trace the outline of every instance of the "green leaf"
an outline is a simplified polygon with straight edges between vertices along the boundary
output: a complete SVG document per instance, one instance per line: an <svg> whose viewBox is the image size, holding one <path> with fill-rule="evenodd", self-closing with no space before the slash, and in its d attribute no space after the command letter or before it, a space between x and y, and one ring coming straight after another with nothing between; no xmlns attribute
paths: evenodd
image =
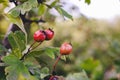
<svg viewBox="0 0 120 80"><path fill-rule="evenodd" d="M61 15L66 17L72 20L73 20L72 16L69 14L63 9L59 6L56 6L55 8Z"/></svg>
<svg viewBox="0 0 120 80"><path fill-rule="evenodd" d="M49 74L49 68L45 67L41 69L41 73L48 74Z"/></svg>
<svg viewBox="0 0 120 80"><path fill-rule="evenodd" d="M18 31L14 32L16 33L11 32L8 36L8 41L9 39L10 44L12 47L12 49L16 49L16 48L20 49L21 53L26 47L25 42L25 36L22 32Z"/></svg>
<svg viewBox="0 0 120 80"><path fill-rule="evenodd" d="M7 13L9 14L13 17L15 17L15 18L19 16L20 14L20 6L18 6L13 8Z"/></svg>
<svg viewBox="0 0 120 80"><path fill-rule="evenodd" d="M57 3L58 2L60 1L58 0L53 1L50 5L52 7L54 7Z"/></svg>
<svg viewBox="0 0 120 80"><path fill-rule="evenodd" d="M89 58L87 59L80 64L80 67L84 69L89 73L93 71L99 66L100 62L99 60L94 60L93 58ZM90 66L89 67L89 65L90 65Z"/></svg>
<svg viewBox="0 0 120 80"><path fill-rule="evenodd" d="M24 65L25 63L25 65L28 69L30 73L34 76L39 79L41 74L40 67L42 67L38 64L37 63L36 59L32 57L31 58L27 59L29 58L26 59Z"/></svg>
<svg viewBox="0 0 120 80"><path fill-rule="evenodd" d="M41 73L40 77L43 78L49 74L49 68L45 67L41 69Z"/></svg>
<svg viewBox="0 0 120 80"><path fill-rule="evenodd" d="M39 16L43 15L46 9L46 6L42 4L40 4L38 8L38 12Z"/></svg>
<svg viewBox="0 0 120 80"><path fill-rule="evenodd" d="M38 57L42 54L44 53L48 55L50 58L54 59L55 58L55 54L59 52L59 48L55 47L56 48L47 47L46 48L40 49L37 51L32 51L29 55L28 53L28 57L34 56L32 57Z"/></svg>
<svg viewBox="0 0 120 80"><path fill-rule="evenodd" d="M85 0L85 4L86 3L89 5L91 2L91 0Z"/></svg>
<svg viewBox="0 0 120 80"><path fill-rule="evenodd" d="M83 69L83 71L79 73L69 74L66 79L67 80L89 80L89 78L87 76L85 71Z"/></svg>
<svg viewBox="0 0 120 80"><path fill-rule="evenodd" d="M22 21L20 17L18 17L14 18L13 16L9 14L5 14L6 17L7 15L7 17L10 21L18 26L25 34L26 44L27 42L27 33L25 29Z"/></svg>
<svg viewBox="0 0 120 80"><path fill-rule="evenodd" d="M12 54L19 58L20 59L22 55L22 50L23 52L26 47L25 42L25 38L24 34L20 31L16 31L15 33L11 32L8 36L8 40L12 48L12 53L10 54Z"/></svg>
<svg viewBox="0 0 120 80"><path fill-rule="evenodd" d="M10 14L14 17L18 17L21 11L21 14L26 14L24 13L28 12L33 8L37 7L38 3L37 0L29 0L25 2L24 3L15 7L9 11L9 15ZM32 4L31 5L31 3L32 3Z"/></svg>
<svg viewBox="0 0 120 80"><path fill-rule="evenodd" d="M4 47L4 46L0 44L0 54L1 56L4 51L7 52L9 51Z"/></svg>
<svg viewBox="0 0 120 80"><path fill-rule="evenodd" d="M45 52L50 58L54 59L55 57L54 53L54 49L50 48L46 48L45 51Z"/></svg>
<svg viewBox="0 0 120 80"><path fill-rule="evenodd" d="M32 76L31 76L28 70L22 61L21 61L15 56L11 54L9 56L5 56L3 59L3 60L5 63L5 64L9 65L5 68L5 72L7 76L7 78L6 76L7 80L22 80L20 79L24 80L37 80ZM31 78L32 78L33 79L31 79Z"/></svg>
<svg viewBox="0 0 120 80"><path fill-rule="evenodd" d="M21 5L21 14L25 14L25 12L27 12L31 10L32 8L31 3L29 3L29 1L26 2Z"/></svg>

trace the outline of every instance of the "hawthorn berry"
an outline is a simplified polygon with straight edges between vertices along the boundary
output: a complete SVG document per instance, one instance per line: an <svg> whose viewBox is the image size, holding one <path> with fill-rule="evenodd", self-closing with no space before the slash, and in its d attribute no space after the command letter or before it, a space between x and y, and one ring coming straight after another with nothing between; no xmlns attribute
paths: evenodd
<svg viewBox="0 0 120 80"><path fill-rule="evenodd" d="M46 36L44 31L43 30L39 30L35 32L33 36L34 40L38 42L41 42L45 40Z"/></svg>
<svg viewBox="0 0 120 80"><path fill-rule="evenodd" d="M48 75L44 77L44 80L58 80L59 79L58 76Z"/></svg>
<svg viewBox="0 0 120 80"><path fill-rule="evenodd" d="M66 42L62 44L60 48L60 54L63 55L69 55L72 51L72 45L69 43Z"/></svg>
<svg viewBox="0 0 120 80"><path fill-rule="evenodd" d="M51 76L49 80L57 80L60 79L56 76Z"/></svg>
<svg viewBox="0 0 120 80"><path fill-rule="evenodd" d="M54 35L54 31L53 30L49 28L50 29L47 29L44 31L46 36L45 40L51 40L52 39Z"/></svg>

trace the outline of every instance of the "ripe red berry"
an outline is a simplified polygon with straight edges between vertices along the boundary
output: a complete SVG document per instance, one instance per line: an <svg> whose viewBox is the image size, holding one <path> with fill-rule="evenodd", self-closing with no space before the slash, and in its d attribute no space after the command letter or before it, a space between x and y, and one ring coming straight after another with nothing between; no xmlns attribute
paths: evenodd
<svg viewBox="0 0 120 80"><path fill-rule="evenodd" d="M46 39L44 40L51 40L52 39L54 35L54 31L53 30L49 28L50 29L46 29L45 31Z"/></svg>
<svg viewBox="0 0 120 80"><path fill-rule="evenodd" d="M60 54L63 55L69 55L72 51L72 45L69 43L66 42L62 44L60 48Z"/></svg>
<svg viewBox="0 0 120 80"><path fill-rule="evenodd" d="M51 76L49 80L57 80L60 79L56 76Z"/></svg>
<svg viewBox="0 0 120 80"><path fill-rule="evenodd" d="M33 36L35 41L40 42L44 41L46 37L45 32L41 30L39 30L35 32Z"/></svg>

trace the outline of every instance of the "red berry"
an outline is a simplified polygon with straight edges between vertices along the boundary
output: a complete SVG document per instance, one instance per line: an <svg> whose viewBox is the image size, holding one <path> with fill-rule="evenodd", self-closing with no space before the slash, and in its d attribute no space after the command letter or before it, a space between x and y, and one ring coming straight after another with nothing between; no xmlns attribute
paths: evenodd
<svg viewBox="0 0 120 80"><path fill-rule="evenodd" d="M54 35L54 31L53 30L49 28L50 29L46 29L45 31L46 39L44 40L51 40L52 39Z"/></svg>
<svg viewBox="0 0 120 80"><path fill-rule="evenodd" d="M51 76L49 80L57 80L60 79L56 76Z"/></svg>
<svg viewBox="0 0 120 80"><path fill-rule="evenodd" d="M60 48L60 54L65 55L67 55L71 53L72 51L72 45L69 43L66 42L62 44Z"/></svg>
<svg viewBox="0 0 120 80"><path fill-rule="evenodd" d="M40 42L44 41L46 37L45 32L41 30L39 30L35 32L33 36L35 41Z"/></svg>

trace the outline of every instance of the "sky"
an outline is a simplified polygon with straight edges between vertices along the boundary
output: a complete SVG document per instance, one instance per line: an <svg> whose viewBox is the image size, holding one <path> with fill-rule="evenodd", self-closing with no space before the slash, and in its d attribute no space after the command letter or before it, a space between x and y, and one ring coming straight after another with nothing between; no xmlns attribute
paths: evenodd
<svg viewBox="0 0 120 80"><path fill-rule="evenodd" d="M91 4L89 5L84 2L86 0L70 0L70 2L71 2L79 7L81 13L88 17L92 18L101 19L111 19L115 17L120 16L120 0L91 0Z"/></svg>
<svg viewBox="0 0 120 80"><path fill-rule="evenodd" d="M62 0L60 1L64 1L70 4L70 5L67 5L67 7L64 7L64 8L67 12L71 14L75 17L79 17L80 13L81 13L90 18L103 19L108 19L106 20L113 19L118 16L120 16L120 0L91 0L91 4L89 5L85 3L85 0L68 0L70 1L66 0ZM68 9L68 6L71 6L71 3L72 4L76 5L79 9L79 11L77 10L78 11L73 11L72 13L72 11ZM53 15L58 15L59 13L55 10L50 11L55 14ZM10 8L8 9L7 7L5 12L8 12ZM12 4L11 8L14 7Z"/></svg>

